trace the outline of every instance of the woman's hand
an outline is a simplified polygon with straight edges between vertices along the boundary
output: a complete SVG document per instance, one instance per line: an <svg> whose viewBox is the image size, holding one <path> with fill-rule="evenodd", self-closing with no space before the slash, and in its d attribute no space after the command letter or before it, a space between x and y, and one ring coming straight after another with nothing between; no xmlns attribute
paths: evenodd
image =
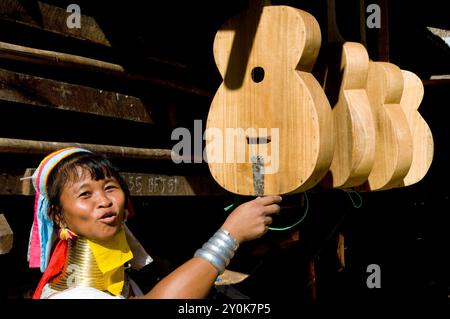
<svg viewBox="0 0 450 319"><path fill-rule="evenodd" d="M240 243L258 238L267 232L269 226L272 222L272 215L280 212L280 206L276 204L282 201L281 196L275 195L269 195L271 196L258 197L253 200L240 205L230 214L224 223L221 228L230 232L231 236L237 240Z"/></svg>
<svg viewBox="0 0 450 319"><path fill-rule="evenodd" d="M208 261L198 257L194 257L181 266L164 278L147 294L142 298L169 298L174 299L201 298L205 298L213 285L217 277L217 269ZM229 231L231 235L240 243L260 237L268 230L267 225L271 224L272 220L271 215L278 213L281 209L276 203L281 202L281 196L266 196L256 198L237 207L228 217L222 227L222 229Z"/></svg>

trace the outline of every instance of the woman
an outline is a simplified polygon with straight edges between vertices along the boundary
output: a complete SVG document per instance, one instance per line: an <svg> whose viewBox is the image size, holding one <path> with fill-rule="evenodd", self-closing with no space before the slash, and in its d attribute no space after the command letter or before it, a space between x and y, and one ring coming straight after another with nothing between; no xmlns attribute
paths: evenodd
<svg viewBox="0 0 450 319"><path fill-rule="evenodd" d="M222 226L201 248L197 250L192 258L157 283L150 292L141 295L137 286L125 274L125 264L138 269L149 263L151 259L139 243L124 224L130 205L127 185L117 171L106 158L81 148L66 148L48 155L40 164L33 177L33 184L36 190L35 214L30 238L29 255L30 267L40 267L44 274L32 298L205 298L216 279L224 270L240 244L262 236L267 230L272 221L271 215L279 212L281 196L272 196L260 197L239 206L229 215ZM58 239L55 240L54 226L58 229Z"/></svg>

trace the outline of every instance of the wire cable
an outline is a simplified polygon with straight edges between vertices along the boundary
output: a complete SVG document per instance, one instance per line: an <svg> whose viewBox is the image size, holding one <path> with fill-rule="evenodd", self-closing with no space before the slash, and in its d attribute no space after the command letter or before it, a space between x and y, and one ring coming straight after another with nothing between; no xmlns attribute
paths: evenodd
<svg viewBox="0 0 450 319"><path fill-rule="evenodd" d="M304 220L308 213L309 209L309 200L306 192L304 192L305 204L305 208L304 213L300 219L292 225L284 227L268 227L269 230L276 231L283 231L291 229L296 226L300 224Z"/></svg>

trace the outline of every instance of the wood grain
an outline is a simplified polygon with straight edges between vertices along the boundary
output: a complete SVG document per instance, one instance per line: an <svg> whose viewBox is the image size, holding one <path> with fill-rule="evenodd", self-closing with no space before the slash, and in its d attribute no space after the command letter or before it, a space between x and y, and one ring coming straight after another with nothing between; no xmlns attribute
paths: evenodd
<svg viewBox="0 0 450 319"><path fill-rule="evenodd" d="M149 112L141 100L135 97L113 92L106 91L88 87L61 82L25 74L0 69L0 101L11 102L72 111L81 112L122 119L152 124Z"/></svg>
<svg viewBox="0 0 450 319"><path fill-rule="evenodd" d="M214 129L218 132L223 132L227 129L241 128L245 133L238 135L234 142L246 147L238 148L226 139L223 146L223 157L207 155L210 171L217 182L230 192L245 195L254 195L252 168L250 158L251 152L268 155L265 167L265 194L280 194L304 191L316 185L327 172L331 163L334 149L333 126L333 117L330 105L320 85L311 73L320 47L321 39L320 28L314 17L307 12L286 6L267 6L242 13L227 21L217 33L214 42L214 55L216 64L224 80L212 101L207 120L207 131ZM273 135L272 128L279 129L279 145L277 154L271 153L276 149L274 136L269 144L247 145L245 141L248 131L253 128L259 137L263 136L259 129L268 129L266 134ZM262 81L255 81L256 67L265 72ZM211 138L206 145L212 149L221 147L215 139ZM278 164L277 170L271 170ZM226 164L225 158L230 159Z"/></svg>
<svg viewBox="0 0 450 319"><path fill-rule="evenodd" d="M369 64L369 69L367 87L367 92L375 121L376 135L375 159L374 166L369 176L367 185L368 189L372 191L390 189L390 188L402 186L403 180L410 168L412 161L412 152L413 140L405 114L400 104L401 97L403 92L403 78L401 70L395 65L387 62L371 62Z"/></svg>
<svg viewBox="0 0 450 319"><path fill-rule="evenodd" d="M402 71L404 82L404 88L400 104L406 116L411 132L413 140L413 151L411 168L403 180L403 186L408 186L417 183L425 176L431 165L433 159L434 149L434 145L432 133L427 123L418 111L420 105L424 95L424 87L420 78L415 74L409 71L403 70Z"/></svg>

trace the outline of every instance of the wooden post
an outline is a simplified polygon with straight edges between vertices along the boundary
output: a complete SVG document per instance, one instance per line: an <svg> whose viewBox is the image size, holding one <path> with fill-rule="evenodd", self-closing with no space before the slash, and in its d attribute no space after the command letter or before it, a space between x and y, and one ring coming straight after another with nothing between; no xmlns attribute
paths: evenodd
<svg viewBox="0 0 450 319"><path fill-rule="evenodd" d="M13 232L10 227L4 215L0 213L0 255L7 254L11 249L13 245Z"/></svg>

